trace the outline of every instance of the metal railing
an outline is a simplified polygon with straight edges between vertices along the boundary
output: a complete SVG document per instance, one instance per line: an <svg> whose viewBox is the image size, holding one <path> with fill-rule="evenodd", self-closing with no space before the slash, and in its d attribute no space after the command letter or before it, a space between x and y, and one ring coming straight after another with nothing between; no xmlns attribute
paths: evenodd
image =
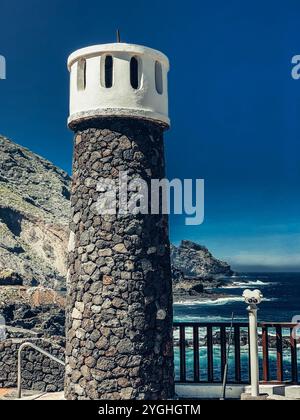
<svg viewBox="0 0 300 420"><path fill-rule="evenodd" d="M285 382L284 373L284 362L283 358L284 352L284 345L289 347L290 357L291 375L288 381L294 384L298 384L298 369L300 364L297 357L297 341L293 334L293 329L296 324L288 323L274 323L264 322L259 324L262 331L262 361L263 359L262 368L263 383L268 383L270 380L270 350L269 345L270 337L270 333L276 336L276 346L275 344L276 352L276 382L281 383Z"/></svg>
<svg viewBox="0 0 300 420"><path fill-rule="evenodd" d="M190 322L188 323L174 322L174 341L176 376L176 381L182 383L188 382L193 383L221 383L223 376L227 358L227 346L229 335L230 323L223 322L199 323ZM295 325L290 323L272 323L262 322L258 324L260 368L260 378L262 383L280 383L299 384L299 377L300 361L297 355L297 341L293 336L292 331ZM248 323L233 322L233 340L229 366L228 383L249 383L250 360L249 355L249 327Z"/></svg>
<svg viewBox="0 0 300 420"><path fill-rule="evenodd" d="M196 323L192 322L182 323L176 321L173 325L174 333L174 342L176 374L176 382L185 383L221 383L223 376L227 358L227 343L231 324L224 322ZM260 369L261 383L280 383L299 384L300 354L297 354L297 341L292 332L296 324L290 323L278 323L258 322ZM232 359L229 364L228 383L249 384L249 323L233 322L233 349L230 353ZM22 392L21 384L22 380L21 372L22 366L22 352L24 348L30 347L61 365L65 366L64 362L31 342L25 342L20 345L18 352L17 398L21 398Z"/></svg>
<svg viewBox="0 0 300 420"><path fill-rule="evenodd" d="M29 347L33 348L33 349L51 359L59 364L63 366L65 366L64 362L58 358L52 355L48 352L34 344L30 342L25 342L20 345L20 346L18 350L18 363L17 384L17 398L20 399L22 395L22 377L21 373L22 369L22 352L24 348Z"/></svg>

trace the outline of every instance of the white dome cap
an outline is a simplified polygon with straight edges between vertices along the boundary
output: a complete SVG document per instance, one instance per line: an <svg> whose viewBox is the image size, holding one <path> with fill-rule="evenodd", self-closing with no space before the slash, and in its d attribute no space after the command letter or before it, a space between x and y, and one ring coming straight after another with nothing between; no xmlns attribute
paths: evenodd
<svg viewBox="0 0 300 420"><path fill-rule="evenodd" d="M159 51L142 46L124 43L114 43L92 46L78 50L71 54L68 60L68 68L70 72L70 115L68 121L70 128L83 120L107 117L124 117L135 118L153 121L166 128L171 124L168 115L168 87L167 74L169 70L169 59Z"/></svg>

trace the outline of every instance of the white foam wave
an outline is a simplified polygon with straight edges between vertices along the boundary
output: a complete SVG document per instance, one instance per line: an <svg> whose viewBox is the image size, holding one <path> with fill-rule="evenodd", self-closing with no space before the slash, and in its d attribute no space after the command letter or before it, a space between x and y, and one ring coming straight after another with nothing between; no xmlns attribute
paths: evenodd
<svg viewBox="0 0 300 420"><path fill-rule="evenodd" d="M244 300L242 296L231 296L227 297L223 297L215 299L204 298L199 300L190 300L188 299L174 302L174 305L176 306L182 305L186 306L205 305L224 305L233 302L243 302ZM263 298L263 301L275 301L278 299L272 298Z"/></svg>
<svg viewBox="0 0 300 420"><path fill-rule="evenodd" d="M221 305L234 301L243 301L243 298L239 296L231 296L229 297L225 297L214 299L205 298L198 300L190 300L188 299L180 301L174 302L174 305Z"/></svg>
<svg viewBox="0 0 300 420"><path fill-rule="evenodd" d="M239 288L243 288L247 287L249 288L256 287L260 286L260 287L269 285L272 283L268 282L264 282L260 280L257 280L253 281L235 281L231 284L229 284L225 286L223 286L223 288L230 289Z"/></svg>
<svg viewBox="0 0 300 420"><path fill-rule="evenodd" d="M202 315L203 316L199 315L198 316L192 315L183 315L179 314L181 315L175 315L174 318L174 322L201 322L205 323L214 322L229 322L231 321L231 317L212 315L214 316ZM247 316L243 317L238 317L238 316L234 318L234 322L244 322L248 320Z"/></svg>
<svg viewBox="0 0 300 420"><path fill-rule="evenodd" d="M235 274L237 275L233 275L229 278L251 278L251 276L247 275L241 275Z"/></svg>

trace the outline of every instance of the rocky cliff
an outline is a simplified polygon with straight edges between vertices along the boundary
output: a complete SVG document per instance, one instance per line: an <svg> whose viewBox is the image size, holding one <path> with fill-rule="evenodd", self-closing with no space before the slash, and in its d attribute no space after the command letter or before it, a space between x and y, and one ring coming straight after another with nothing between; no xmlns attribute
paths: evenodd
<svg viewBox="0 0 300 420"><path fill-rule="evenodd" d="M231 276L233 272L228 264L215 258L208 250L206 247L188 240L183 240L178 248L177 246L171 245L171 254L174 288L174 293L182 295L196 295L204 292L205 288L210 287L217 287L221 285L224 277Z"/></svg>
<svg viewBox="0 0 300 420"><path fill-rule="evenodd" d="M23 284L28 286L43 285L59 289L64 287L66 271L66 252L68 237L68 226L70 178L67 173L59 169L48 161L33 153L27 149L16 144L4 137L0 136L0 285L10 285Z"/></svg>
<svg viewBox="0 0 300 420"><path fill-rule="evenodd" d="M186 278L200 278L205 281L221 275L224 276L231 276L233 273L229 265L225 262L219 260L214 257L205 246L187 240L183 240L178 248L172 244L171 249L171 253L172 263L174 268L181 271Z"/></svg>

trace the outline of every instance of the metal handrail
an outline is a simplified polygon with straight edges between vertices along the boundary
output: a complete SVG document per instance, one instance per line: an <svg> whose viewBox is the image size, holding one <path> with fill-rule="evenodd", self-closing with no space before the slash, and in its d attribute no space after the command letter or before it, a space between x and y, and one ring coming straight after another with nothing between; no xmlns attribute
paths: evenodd
<svg viewBox="0 0 300 420"><path fill-rule="evenodd" d="M22 350L26 347L30 347L53 360L59 364L63 366L65 366L64 362L58 358L52 355L48 352L30 342L26 342L21 344L18 350L18 366L17 387L17 398L20 399L22 394L22 389L21 380L22 382L21 373L22 352Z"/></svg>
<svg viewBox="0 0 300 420"><path fill-rule="evenodd" d="M207 327L205 326L210 325L213 327L230 327L232 323L224 321L213 322L192 322L194 321L186 322L179 322L175 321L174 323L173 321L173 327L177 327L177 328L183 325L186 327ZM294 322L271 322L259 321L258 323L258 327L269 326L267 327L272 327L281 326L284 328L292 328L298 325ZM234 324L240 327L249 327L249 322L235 321Z"/></svg>

